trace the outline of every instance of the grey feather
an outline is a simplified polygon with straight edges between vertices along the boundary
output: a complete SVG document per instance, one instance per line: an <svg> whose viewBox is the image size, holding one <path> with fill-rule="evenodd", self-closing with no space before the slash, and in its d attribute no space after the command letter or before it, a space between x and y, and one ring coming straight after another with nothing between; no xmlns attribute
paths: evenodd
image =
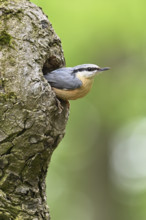
<svg viewBox="0 0 146 220"><path fill-rule="evenodd" d="M68 68L62 68L58 69L46 74L45 76L44 74L44 76L50 84L51 86L59 89L72 90L77 89L75 88L80 88L82 85L82 81L76 77L76 73L73 72L74 69L70 67L66 67Z"/></svg>

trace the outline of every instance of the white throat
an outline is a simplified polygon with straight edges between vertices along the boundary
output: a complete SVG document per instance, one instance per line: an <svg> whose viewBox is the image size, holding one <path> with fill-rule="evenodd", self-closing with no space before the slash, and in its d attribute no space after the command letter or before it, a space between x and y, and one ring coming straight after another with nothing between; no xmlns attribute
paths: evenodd
<svg viewBox="0 0 146 220"><path fill-rule="evenodd" d="M82 71L81 72L77 72L77 75L83 77L88 78L92 78L98 73L96 72Z"/></svg>

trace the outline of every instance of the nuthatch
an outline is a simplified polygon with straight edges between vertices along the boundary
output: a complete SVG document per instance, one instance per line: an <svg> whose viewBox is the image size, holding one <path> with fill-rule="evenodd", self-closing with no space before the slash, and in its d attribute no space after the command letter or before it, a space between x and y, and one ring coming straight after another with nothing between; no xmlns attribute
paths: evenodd
<svg viewBox="0 0 146 220"><path fill-rule="evenodd" d="M110 69L109 67L101 68L99 66L92 64L84 64L80 65L73 67L60 68L48 73L45 75L44 76L47 80L55 92L58 98L62 99L63 100L74 100L82 97L86 95L90 90L92 86L95 74L96 75L102 71L108 70Z"/></svg>

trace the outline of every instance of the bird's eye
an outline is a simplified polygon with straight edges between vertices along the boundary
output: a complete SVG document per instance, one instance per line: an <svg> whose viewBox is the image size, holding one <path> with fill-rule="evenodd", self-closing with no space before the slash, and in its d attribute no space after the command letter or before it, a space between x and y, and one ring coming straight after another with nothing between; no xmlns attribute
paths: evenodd
<svg viewBox="0 0 146 220"><path fill-rule="evenodd" d="M91 69L89 66L88 71L92 71L92 67Z"/></svg>

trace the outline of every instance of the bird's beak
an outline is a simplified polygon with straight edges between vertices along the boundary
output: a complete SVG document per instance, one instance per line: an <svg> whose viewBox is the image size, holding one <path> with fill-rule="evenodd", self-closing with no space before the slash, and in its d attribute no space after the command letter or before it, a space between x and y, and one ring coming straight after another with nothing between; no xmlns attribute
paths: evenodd
<svg viewBox="0 0 146 220"><path fill-rule="evenodd" d="M103 67L105 68L100 68L99 72L100 71L105 71L110 69L110 67Z"/></svg>

